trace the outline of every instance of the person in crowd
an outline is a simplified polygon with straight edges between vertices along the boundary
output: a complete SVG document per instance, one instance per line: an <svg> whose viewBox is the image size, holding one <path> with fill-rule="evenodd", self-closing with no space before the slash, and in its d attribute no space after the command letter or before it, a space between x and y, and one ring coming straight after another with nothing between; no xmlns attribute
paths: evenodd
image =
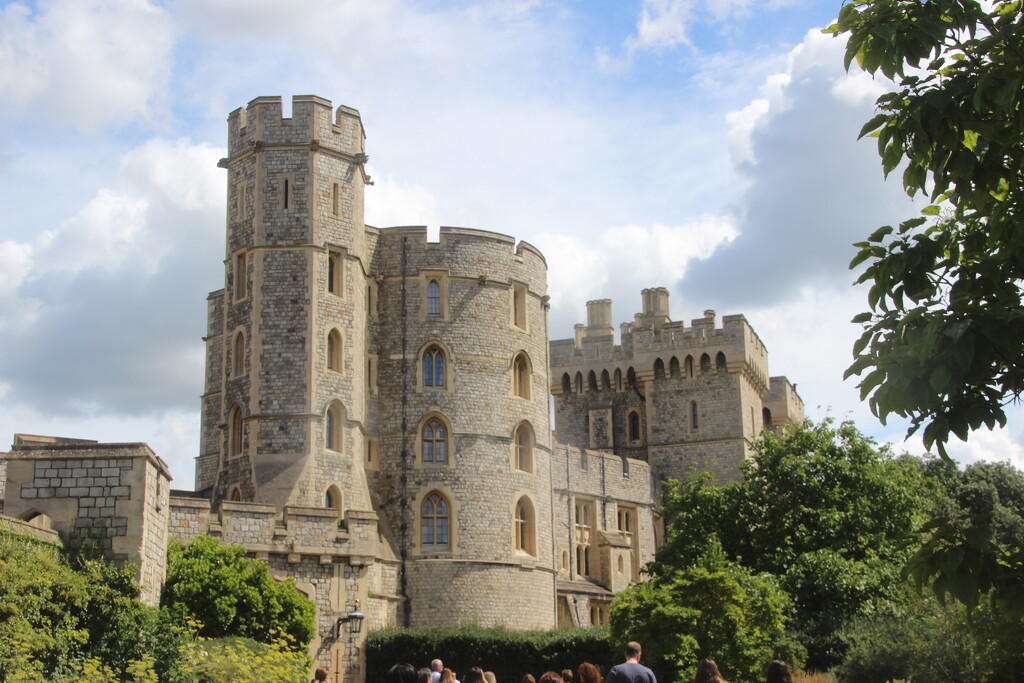
<svg viewBox="0 0 1024 683"><path fill-rule="evenodd" d="M486 683L496 683L496 677L493 671L485 671L484 676Z"/></svg>
<svg viewBox="0 0 1024 683"><path fill-rule="evenodd" d="M561 676L557 673L553 671L548 671L541 676L539 683L563 683Z"/></svg>
<svg viewBox="0 0 1024 683"><path fill-rule="evenodd" d="M314 675L313 682L316 683L324 682L328 681L329 671L326 667L320 667L315 670Z"/></svg>
<svg viewBox="0 0 1024 683"><path fill-rule="evenodd" d="M561 671L561 677L564 683L572 683L573 679L573 673L571 669L566 668Z"/></svg>
<svg viewBox="0 0 1024 683"><path fill-rule="evenodd" d="M459 683L455 675L454 671L448 668L444 668L442 672L441 671L440 683Z"/></svg>
<svg viewBox="0 0 1024 683"><path fill-rule="evenodd" d="M432 683L439 683L444 667L442 660L438 658L431 661L430 667L431 673Z"/></svg>
<svg viewBox="0 0 1024 683"><path fill-rule="evenodd" d="M766 683L793 683L792 677L786 663L780 660L774 660L768 664L766 671Z"/></svg>
<svg viewBox="0 0 1024 683"><path fill-rule="evenodd" d="M417 683L418 677L416 670L411 664L405 663L400 663L393 666L388 670L384 677L384 683Z"/></svg>
<svg viewBox="0 0 1024 683"><path fill-rule="evenodd" d="M484 678L483 671L480 667L471 667L464 677L462 683L486 683Z"/></svg>
<svg viewBox="0 0 1024 683"><path fill-rule="evenodd" d="M596 666L588 662L585 662L579 665L576 675L576 683L601 683L601 675Z"/></svg>
<svg viewBox="0 0 1024 683"><path fill-rule="evenodd" d="M528 673L521 678L520 683L536 683L536 680L532 674Z"/></svg>
<svg viewBox="0 0 1024 683"><path fill-rule="evenodd" d="M698 664L696 673L694 683L725 683L714 660L708 659L703 659Z"/></svg>
<svg viewBox="0 0 1024 683"><path fill-rule="evenodd" d="M639 664L642 653L641 645L637 642L631 641L625 646L624 651L625 663L613 666L606 678L606 683L657 683L654 673L647 667Z"/></svg>
<svg viewBox="0 0 1024 683"><path fill-rule="evenodd" d="M426 667L422 667L417 672L417 683L433 683L432 674L431 670Z"/></svg>

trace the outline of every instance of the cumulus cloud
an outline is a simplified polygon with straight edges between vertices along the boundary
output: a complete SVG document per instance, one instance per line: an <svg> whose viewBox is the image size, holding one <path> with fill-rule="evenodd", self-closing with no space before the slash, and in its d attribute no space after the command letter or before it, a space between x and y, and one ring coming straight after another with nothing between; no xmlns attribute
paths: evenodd
<svg viewBox="0 0 1024 683"><path fill-rule="evenodd" d="M0 357L0 380L6 388L0 407L16 400L18 406L55 416L79 416L110 412L139 415L164 410L191 410L201 389L203 357L202 341L205 294L220 284L217 260L223 249L223 182L214 166L224 151L210 146L154 139L122 156L120 173L113 187L104 188L74 215L29 243L6 241L0 245L3 276L0 280L0 331L4 335L5 351Z"/></svg>
<svg viewBox="0 0 1024 683"><path fill-rule="evenodd" d="M94 131L111 124L154 121L162 115L162 96L170 76L170 54L175 40L167 9L146 0L51 0L38 3L35 10L25 3L15 2L0 9L0 98L6 103L2 116L39 118L83 131Z"/></svg>
<svg viewBox="0 0 1024 683"><path fill-rule="evenodd" d="M367 224L379 227L406 225L439 225L439 217L436 198L429 190L415 183L403 183L390 174L378 177L372 169L368 169L375 184L365 189L365 220Z"/></svg>
<svg viewBox="0 0 1024 683"><path fill-rule="evenodd" d="M846 268L854 253L852 246L880 225L899 221L915 213L914 205L903 194L898 182L884 182L873 143L855 139L861 126L873 113L873 97L883 85L845 74L842 67L843 42L812 29L789 56L787 69L766 80L760 97L729 117L733 127L730 138L736 168L748 185L736 206L738 237L707 260L694 265L683 284L684 291L703 292L734 307L769 306L797 295L803 287L846 288L854 278Z"/></svg>

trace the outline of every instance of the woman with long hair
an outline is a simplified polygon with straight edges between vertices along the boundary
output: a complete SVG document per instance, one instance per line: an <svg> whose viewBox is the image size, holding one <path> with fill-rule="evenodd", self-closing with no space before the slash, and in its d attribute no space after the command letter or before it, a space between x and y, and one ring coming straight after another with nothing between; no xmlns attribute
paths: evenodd
<svg viewBox="0 0 1024 683"><path fill-rule="evenodd" d="M695 676L694 683L725 683L720 673L716 663L710 659L704 659L699 662Z"/></svg>
<svg viewBox="0 0 1024 683"><path fill-rule="evenodd" d="M588 662L585 662L579 665L576 676L576 683L602 683L601 673L596 666Z"/></svg>

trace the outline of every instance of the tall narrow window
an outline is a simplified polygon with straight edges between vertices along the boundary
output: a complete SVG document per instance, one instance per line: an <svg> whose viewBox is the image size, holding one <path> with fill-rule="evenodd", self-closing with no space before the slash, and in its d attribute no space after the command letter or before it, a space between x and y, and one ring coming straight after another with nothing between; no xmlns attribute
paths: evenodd
<svg viewBox="0 0 1024 683"><path fill-rule="evenodd" d="M442 464L446 463L448 438L445 426L438 418L432 418L423 426L422 437L423 463Z"/></svg>
<svg viewBox="0 0 1024 683"><path fill-rule="evenodd" d="M431 345L425 351L423 357L423 385L426 387L443 387L445 384L444 380L445 372L445 356L443 350L439 347L435 345Z"/></svg>
<svg viewBox="0 0 1024 683"><path fill-rule="evenodd" d="M693 378L695 376L694 367L694 361L693 357L688 355L685 360L685 377L689 378Z"/></svg>
<svg viewBox="0 0 1024 683"><path fill-rule="evenodd" d="M591 393L597 393L599 389L597 379L596 373L592 370L588 374L588 388Z"/></svg>
<svg viewBox="0 0 1024 683"><path fill-rule="evenodd" d="M528 423L523 422L517 428L515 434L515 469L526 472L533 472L533 467L532 449L533 443L533 438L532 431Z"/></svg>
<svg viewBox="0 0 1024 683"><path fill-rule="evenodd" d="M577 500L574 507L575 517L575 536L576 550L577 572L584 576L590 576L591 572L590 565L590 549L592 542L592 521L594 517L593 501Z"/></svg>
<svg viewBox="0 0 1024 683"><path fill-rule="evenodd" d="M427 311L429 315L439 316L441 313L441 289L437 280L429 280L427 287Z"/></svg>
<svg viewBox="0 0 1024 683"><path fill-rule="evenodd" d="M337 486L332 485L326 490L324 498L324 507L335 512L337 517L341 518L343 509L342 504L342 495Z"/></svg>
<svg viewBox="0 0 1024 683"><path fill-rule="evenodd" d="M532 555L536 555L535 533L533 507L529 499L524 496L516 503L514 524L515 530L515 550Z"/></svg>
<svg viewBox="0 0 1024 683"><path fill-rule="evenodd" d="M424 499L421 508L421 539L424 549L436 549L441 546L447 546L449 542L449 507L446 499L439 493L433 492Z"/></svg>
<svg viewBox="0 0 1024 683"><path fill-rule="evenodd" d="M526 330L526 288L520 285L513 286L513 323L516 328Z"/></svg>
<svg viewBox="0 0 1024 683"><path fill-rule="evenodd" d="M696 401L691 401L690 408L691 430L696 431L699 427L699 414L698 405Z"/></svg>
<svg viewBox="0 0 1024 683"><path fill-rule="evenodd" d="M290 179L286 177L283 181L283 208L287 211L290 207Z"/></svg>
<svg viewBox="0 0 1024 683"><path fill-rule="evenodd" d="M771 411L766 407L762 409L763 428L768 429L772 428L772 418Z"/></svg>
<svg viewBox="0 0 1024 683"><path fill-rule="evenodd" d="M340 296L343 290L342 284L343 268L343 263L340 252L330 251L328 258L328 292Z"/></svg>
<svg viewBox="0 0 1024 683"><path fill-rule="evenodd" d="M325 417L325 445L327 449L339 452L342 452L342 437L343 421L342 410L340 404L335 402L328 407Z"/></svg>
<svg viewBox="0 0 1024 683"><path fill-rule="evenodd" d="M244 372L245 350L245 337L243 332L239 331L236 335L233 347L232 370L232 375L236 377L241 376Z"/></svg>
<svg viewBox="0 0 1024 683"><path fill-rule="evenodd" d="M332 329L327 338L327 369L336 372L341 372L341 367L342 341L341 336L337 329Z"/></svg>
<svg viewBox="0 0 1024 683"><path fill-rule="evenodd" d="M232 502L241 502L241 491L239 486L235 485L230 488L228 496L228 500Z"/></svg>
<svg viewBox="0 0 1024 683"><path fill-rule="evenodd" d="M339 215L340 191L339 183L333 183L332 188L332 192L331 196L332 200L332 213L335 217Z"/></svg>
<svg viewBox="0 0 1024 683"><path fill-rule="evenodd" d="M530 373L528 360L525 354L521 353L515 357L513 364L513 387L514 395L526 399L530 398Z"/></svg>
<svg viewBox="0 0 1024 683"><path fill-rule="evenodd" d="M711 370L711 361L709 355L705 353L701 356L700 360L700 364L701 374L704 375L709 374Z"/></svg>
<svg viewBox="0 0 1024 683"><path fill-rule="evenodd" d="M232 407L229 416L229 455L238 455L242 454L243 448L243 419L241 410L237 404Z"/></svg>
<svg viewBox="0 0 1024 683"><path fill-rule="evenodd" d="M240 300L245 298L247 294L247 254L243 252L236 255L235 260L234 278L235 292L235 299Z"/></svg>
<svg viewBox="0 0 1024 683"><path fill-rule="evenodd" d="M642 438L640 412L635 409L629 411L627 418L627 439L630 446L637 446L641 444Z"/></svg>
<svg viewBox="0 0 1024 683"><path fill-rule="evenodd" d="M719 352L716 356L716 368L717 372L727 372L727 361L725 356L723 352Z"/></svg>
<svg viewBox="0 0 1024 683"><path fill-rule="evenodd" d="M670 361L669 367L670 369L669 375L674 378L678 378L680 373L680 366L678 358L673 356Z"/></svg>

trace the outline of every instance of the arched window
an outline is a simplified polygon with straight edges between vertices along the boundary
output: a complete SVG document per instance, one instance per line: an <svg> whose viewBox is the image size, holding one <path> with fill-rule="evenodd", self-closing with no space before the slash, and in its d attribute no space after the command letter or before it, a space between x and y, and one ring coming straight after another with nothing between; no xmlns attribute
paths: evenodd
<svg viewBox="0 0 1024 683"><path fill-rule="evenodd" d="M562 388L563 394L568 394L572 392L571 380L568 373L563 373L562 380Z"/></svg>
<svg viewBox="0 0 1024 683"><path fill-rule="evenodd" d="M443 464L447 461L448 443L448 432L444 423L438 417L432 417L425 422L422 429L422 457L424 463L437 464Z"/></svg>
<svg viewBox="0 0 1024 683"><path fill-rule="evenodd" d="M574 384L576 393L582 394L583 390L583 377L581 372L576 372Z"/></svg>
<svg viewBox="0 0 1024 683"><path fill-rule="evenodd" d="M324 507L335 512L337 517L341 518L343 508L342 495L337 486L332 485L325 491L324 500Z"/></svg>
<svg viewBox="0 0 1024 683"><path fill-rule="evenodd" d="M688 355L685 360L685 377L689 378L693 378L695 376L694 367L694 360L692 356Z"/></svg>
<svg viewBox="0 0 1024 683"><path fill-rule="evenodd" d="M597 377L595 372L592 369L588 374L588 387L590 392L595 393L598 391Z"/></svg>
<svg viewBox="0 0 1024 683"><path fill-rule="evenodd" d="M627 415L627 438L629 445L634 446L642 444L642 437L640 411L636 409L631 409Z"/></svg>
<svg viewBox="0 0 1024 683"><path fill-rule="evenodd" d="M327 369L333 371L340 372L341 368L341 357L342 343L341 336L337 329L332 329L328 335L327 342Z"/></svg>
<svg viewBox="0 0 1024 683"><path fill-rule="evenodd" d="M441 290L440 285L437 280L429 280L427 287L427 311L428 315L440 316L441 312Z"/></svg>
<svg viewBox="0 0 1024 683"><path fill-rule="evenodd" d="M603 369L601 377L601 390L611 390L611 383L609 374L607 369Z"/></svg>
<svg viewBox="0 0 1024 683"><path fill-rule="evenodd" d="M434 550L448 546L450 541L449 532L449 504L445 497L437 492L431 492L423 501L421 508L421 543L425 550Z"/></svg>
<svg viewBox="0 0 1024 683"><path fill-rule="evenodd" d="M771 412L766 406L762 411L763 424L763 428L768 429L772 428L772 417Z"/></svg>
<svg viewBox="0 0 1024 683"><path fill-rule="evenodd" d="M520 498L515 507L515 550L536 556L535 529L535 519L532 502L525 496Z"/></svg>
<svg viewBox="0 0 1024 683"><path fill-rule="evenodd" d="M627 387L633 389L637 388L637 383L635 370L631 366L627 371Z"/></svg>
<svg viewBox="0 0 1024 683"><path fill-rule="evenodd" d="M691 430L696 431L699 427L699 412L698 405L696 401L691 401L690 406L690 412Z"/></svg>
<svg viewBox="0 0 1024 683"><path fill-rule="evenodd" d="M240 407L236 404L231 409L229 415L229 448L228 453L233 456L242 454L243 450L243 417Z"/></svg>
<svg viewBox="0 0 1024 683"><path fill-rule="evenodd" d="M711 367L711 363L709 355L705 353L701 355L700 362L700 367L702 375L710 374Z"/></svg>
<svg viewBox="0 0 1024 683"><path fill-rule="evenodd" d="M228 496L228 500L232 502L241 502L241 491L239 486L233 485L229 490Z"/></svg>
<svg viewBox="0 0 1024 683"><path fill-rule="evenodd" d="M622 374L621 369L617 368L614 373L614 389L617 391L621 391L623 387L622 386Z"/></svg>
<svg viewBox="0 0 1024 683"><path fill-rule="evenodd" d="M661 380L665 379L665 367L664 363L662 359L658 358L654 364L654 376L656 380Z"/></svg>
<svg viewBox="0 0 1024 683"><path fill-rule="evenodd" d="M340 253L333 251L329 253L328 264L328 292L340 296L342 292L342 284L343 264Z"/></svg>
<svg viewBox="0 0 1024 683"><path fill-rule="evenodd" d="M431 345L424 351L423 360L423 383L425 387L445 387L445 356L443 351L438 345Z"/></svg>
<svg viewBox="0 0 1024 683"><path fill-rule="evenodd" d="M680 366L678 358L673 356L670 361L670 376L674 378L678 378L680 374Z"/></svg>
<svg viewBox="0 0 1024 683"><path fill-rule="evenodd" d="M530 376L529 361L524 353L520 353L515 358L513 362L513 392L515 396L526 399L530 399Z"/></svg>
<svg viewBox="0 0 1024 683"><path fill-rule="evenodd" d="M245 357L245 337L243 332L239 331L235 337L233 348L232 369L232 375L236 377L240 376L244 373Z"/></svg>
<svg viewBox="0 0 1024 683"><path fill-rule="evenodd" d="M722 352L718 352L715 359L716 367L717 372L727 372L727 363L725 354Z"/></svg>
<svg viewBox="0 0 1024 683"><path fill-rule="evenodd" d="M529 423L523 422L516 428L515 435L515 469L524 472L533 472L533 459L532 455L533 441L533 434Z"/></svg>
<svg viewBox="0 0 1024 683"><path fill-rule="evenodd" d="M328 407L325 417L325 447L330 450L342 452L342 440L343 418L341 406L338 402L334 402Z"/></svg>

